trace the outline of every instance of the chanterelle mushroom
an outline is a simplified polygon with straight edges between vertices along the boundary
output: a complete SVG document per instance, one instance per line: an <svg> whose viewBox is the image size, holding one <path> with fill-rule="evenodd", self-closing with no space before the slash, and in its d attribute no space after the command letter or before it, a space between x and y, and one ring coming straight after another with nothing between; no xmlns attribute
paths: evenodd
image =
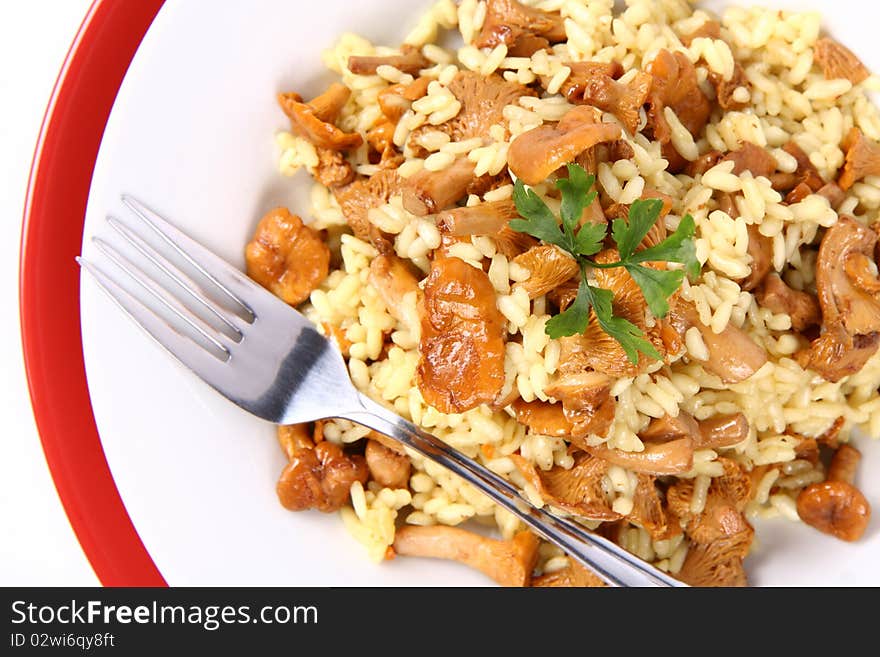
<svg viewBox="0 0 880 657"><path fill-rule="evenodd" d="M562 569L551 573L546 573L531 580L531 587L605 587L606 585L602 579L578 563L570 559L569 565Z"/></svg>
<svg viewBox="0 0 880 657"><path fill-rule="evenodd" d="M766 277L756 293L756 298L759 304L775 313L785 313L791 317L792 327L795 331L803 331L807 328L817 324L821 321L819 304L814 296L806 292L796 290L788 287L778 274L773 273Z"/></svg>
<svg viewBox="0 0 880 657"><path fill-rule="evenodd" d="M776 169L776 162L772 155L765 149L751 142L746 141L742 143L739 149L727 153L722 159L722 161L734 161L734 168L732 173L739 175L745 171L749 171L756 177L761 176L769 178Z"/></svg>
<svg viewBox="0 0 880 657"><path fill-rule="evenodd" d="M747 225L748 239L747 253L751 257L750 272L746 278L738 281L742 289L748 291L757 287L763 280L772 268L772 239L761 234L756 224Z"/></svg>
<svg viewBox="0 0 880 657"><path fill-rule="evenodd" d="M647 98L652 84L652 76L639 70L627 84L616 81L623 71L619 63L581 62L573 62L568 65L572 72L560 90L572 103L590 105L612 114L619 119L629 133L636 134L640 120L640 110ZM542 78L542 84L546 84L551 78L546 76Z"/></svg>
<svg viewBox="0 0 880 657"><path fill-rule="evenodd" d="M526 233L516 231L509 227L509 221L520 216L513 201L509 199L499 201L485 202L472 206L460 207L437 214L437 225L441 233L444 244L451 240L461 239L474 235L484 235L494 238L497 251L510 259L514 258L537 244L537 240Z"/></svg>
<svg viewBox="0 0 880 657"><path fill-rule="evenodd" d="M386 443L394 443L388 440L382 441L370 438L367 442L365 453L365 459L372 479L382 486L395 489L406 488L408 483L411 469L411 460L399 449L394 449Z"/></svg>
<svg viewBox="0 0 880 657"><path fill-rule="evenodd" d="M410 212L419 216L424 216L452 206L467 194L467 190L474 180L475 164L465 156L460 156L449 166L441 171L433 171L424 169L409 177L403 184L403 199L404 207Z"/></svg>
<svg viewBox="0 0 880 657"><path fill-rule="evenodd" d="M846 151L845 163L838 184L842 190L846 191L856 182L869 175L880 175L880 144L868 138L857 128L852 128L845 140L843 145Z"/></svg>
<svg viewBox="0 0 880 657"><path fill-rule="evenodd" d="M816 283L822 315L823 333L811 344L810 348L799 353L796 358L802 366L816 371L829 381L835 382L858 371L880 346L880 303L871 288L865 290L872 278L876 283L877 275L866 278L864 270L857 265L866 257L872 259L878 234L849 217L840 217L837 223L828 229L820 245L816 266Z"/></svg>
<svg viewBox="0 0 880 657"><path fill-rule="evenodd" d="M400 193L402 182L396 171L386 169L377 172L369 177L362 178L344 187L335 190L335 196L348 223L357 237L369 242L371 238L372 225L368 218L369 210L387 203L390 198Z"/></svg>
<svg viewBox="0 0 880 657"><path fill-rule="evenodd" d="M601 329L592 310L590 320L584 334L560 338L562 352L561 361L571 361L568 365L572 371L594 370L609 376L632 376L644 370L652 360L641 355L637 366L630 363L620 344ZM613 291L613 315L623 317L638 326L662 355L666 350L660 338L660 323L648 328L646 321L647 305L641 290L629 274L622 268L594 269L597 286ZM601 263L617 262L618 257L617 249L606 249L595 256L595 261Z"/></svg>
<svg viewBox="0 0 880 657"><path fill-rule="evenodd" d="M521 531L508 541L493 539L455 527L443 526L404 526L397 530L392 548L398 555L447 559L454 560L479 570L503 586L522 587L528 584L537 559L538 539L530 531Z"/></svg>
<svg viewBox="0 0 880 657"><path fill-rule="evenodd" d="M848 48L828 37L819 38L814 47L814 61L822 68L824 77L828 79L847 79L854 85L858 84L866 79L871 74L864 65Z"/></svg>
<svg viewBox="0 0 880 657"><path fill-rule="evenodd" d="M496 307L495 292L488 275L457 258L434 258L424 288L421 340L419 346L420 359L417 372L418 386L426 402L444 413L459 413L495 399L504 382L504 317Z"/></svg>
<svg viewBox="0 0 880 657"><path fill-rule="evenodd" d="M849 445L844 444L837 449L831 462L826 481L810 485L799 494L797 501L797 512L803 521L821 531L846 541L856 541L862 536L870 518L870 505L862 493L853 484L856 468L861 458L860 452Z"/></svg>
<svg viewBox="0 0 880 657"><path fill-rule="evenodd" d="M508 154L508 163L511 171L526 184L535 185L545 180L557 169L573 161L579 154L598 143L611 141L621 138L620 126L601 122L601 114L594 108L587 106L577 106L567 112L555 126L542 125L522 133L512 141Z"/></svg>
<svg viewBox="0 0 880 657"><path fill-rule="evenodd" d="M545 294L576 275L580 271L577 262L567 253L553 245L539 245L514 258L513 262L529 270L530 274L528 279L520 283L515 284L514 288L522 288L526 290L530 299L534 299Z"/></svg>
<svg viewBox="0 0 880 657"><path fill-rule="evenodd" d="M663 144L663 156L670 161L669 169L677 172L686 162L671 145L671 129L664 115L664 110L667 106L673 110L681 123L696 139L710 118L711 104L698 85L695 68L686 55L680 52L673 53L662 48L648 67L648 72L654 77L648 100L648 122L653 138Z"/></svg>
<svg viewBox="0 0 880 657"><path fill-rule="evenodd" d="M648 443L642 452L629 452L601 445L588 447L589 452L596 457L636 472L657 475L670 475L686 473L693 465L693 442L689 436L661 443Z"/></svg>
<svg viewBox="0 0 880 657"><path fill-rule="evenodd" d="M380 254L371 261L368 281L377 292L391 315L407 327L409 331L418 332L419 318L415 305L421 294L416 277L410 270L402 259L392 254Z"/></svg>
<svg viewBox="0 0 880 657"><path fill-rule="evenodd" d="M447 88L461 104L461 109L455 117L439 125L420 128L411 134L410 140L422 130L440 131L450 136L452 142L464 141L476 137L484 138L493 124L504 124L503 109L510 104L516 104L519 98L525 95L534 95L534 91L517 83L507 81L495 74L484 76L475 72L463 71L458 73ZM461 156L451 166L439 171L424 170L406 180L403 198L405 209L420 216L441 211L453 205L467 193L469 187L474 181L474 164L465 156Z"/></svg>
<svg viewBox="0 0 880 657"><path fill-rule="evenodd" d="M480 34L476 38L473 44L479 48L494 47L503 43L511 50L519 50L518 56L529 56L536 50L547 47L551 43L566 41L566 33L561 15L557 12L544 11L523 5L515 0L488 0L485 17ZM521 52L527 47L532 52Z"/></svg>
<svg viewBox="0 0 880 657"><path fill-rule="evenodd" d="M726 458L718 458L724 469L723 476L713 478L707 493L705 505L701 513L695 514L690 510L694 487L693 480L680 480L667 490L667 502L670 513L684 520L686 533L691 542L685 561L678 575L680 579L694 586L745 586L747 582L742 563L750 548L755 533L742 512L751 495L752 479L738 463Z"/></svg>
<svg viewBox="0 0 880 657"><path fill-rule="evenodd" d="M351 485L356 481L365 484L369 474L364 458L359 455L346 455L338 445L324 440L315 445L308 433L307 425L279 426L279 439L284 446L290 461L283 471L276 487L277 494L282 505L289 510L298 511L313 508L323 512L338 511L349 499Z"/></svg>
<svg viewBox="0 0 880 657"><path fill-rule="evenodd" d="M556 379L545 387L545 392L561 402L564 416L570 424L568 438L570 442L580 448L585 450L586 444L583 439L590 435L606 436L615 417L616 401L610 393L611 379L606 375L593 371L583 371L562 362Z"/></svg>
<svg viewBox="0 0 880 657"><path fill-rule="evenodd" d="M745 415L741 413L714 416L699 422L699 437L695 442L695 447L714 449L731 447L740 443L749 436L749 426Z"/></svg>
<svg viewBox="0 0 880 657"><path fill-rule="evenodd" d="M495 235L508 225L510 220L520 216L512 199L505 199L500 201L485 202L472 206L456 208L439 213L437 217L437 226L443 234L457 237L475 235Z"/></svg>
<svg viewBox="0 0 880 657"><path fill-rule="evenodd" d="M556 466L547 471L540 470L518 454L510 455L511 459L529 483L546 503L587 519L606 522L625 519L649 532L656 539L666 534L668 525L665 511L655 483L655 477L644 473L637 473L637 485L632 500L632 511L625 516L613 510L611 502L606 493L606 476L610 464L602 459L580 452L575 455L573 468L567 469Z"/></svg>
<svg viewBox="0 0 880 657"><path fill-rule="evenodd" d="M359 133L345 133L333 124L341 109L350 95L350 90L338 83L334 83L325 93L306 103L302 102L302 97L295 93L287 93L279 94L278 99L282 108L290 119L293 131L311 141L315 146L332 150L345 150L359 146L363 140Z"/></svg>
<svg viewBox="0 0 880 657"><path fill-rule="evenodd" d="M613 511L606 495L603 479L610 463L583 453L574 456L574 464L572 468L566 469L556 466L547 471L541 471L520 455L514 454L509 456L530 485L534 487L543 500L552 505L579 516L593 520L609 521L619 519L621 515Z"/></svg>
<svg viewBox="0 0 880 657"><path fill-rule="evenodd" d="M280 207L266 214L259 223L253 238L245 249L246 271L250 277L289 304L295 306L306 300L312 292L328 275L330 255L329 249L315 230L303 224L301 218Z"/></svg>
<svg viewBox="0 0 880 657"><path fill-rule="evenodd" d="M353 73L361 75L370 75L375 74L378 67L382 65L389 65L403 72L415 75L422 69L430 67L433 63L425 57L418 48L410 45L404 45L401 49L401 54L386 56L350 56L348 62L348 68Z"/></svg>
<svg viewBox="0 0 880 657"><path fill-rule="evenodd" d="M712 329L701 322L694 306L689 302L680 299L670 306L670 322L682 336L689 327L697 327L709 353L709 360L703 362L704 369L718 376L726 383L737 383L750 377L768 361L767 352L751 338L746 332L732 324L728 324L720 334L715 334Z"/></svg>

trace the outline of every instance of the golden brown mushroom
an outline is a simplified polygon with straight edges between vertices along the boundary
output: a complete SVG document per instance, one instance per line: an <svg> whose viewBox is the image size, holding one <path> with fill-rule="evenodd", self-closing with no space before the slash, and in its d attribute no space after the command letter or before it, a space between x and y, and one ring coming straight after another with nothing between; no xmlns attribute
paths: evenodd
<svg viewBox="0 0 880 657"><path fill-rule="evenodd" d="M279 103L291 122L292 131L308 140L315 146L318 162L312 173L319 182L331 188L339 187L349 183L355 178L355 171L341 151L360 145L360 136L355 133L346 134L333 125L350 95L350 90L342 84L334 83L324 93L307 103L302 103L302 97L295 93L283 93L278 95Z"/></svg>
<svg viewBox="0 0 880 657"><path fill-rule="evenodd" d="M502 230L510 220L519 217L519 213L512 199L505 199L500 201L485 202L472 206L456 208L439 213L437 217L437 225L441 232L452 236L493 235Z"/></svg>
<svg viewBox="0 0 880 657"><path fill-rule="evenodd" d="M844 191L834 182L828 182L815 192L828 199L830 206L836 211L845 199L846 195Z"/></svg>
<svg viewBox="0 0 880 657"><path fill-rule="evenodd" d="M557 12L544 11L523 5L515 0L488 0L486 14L480 34L475 38L474 45L479 48L493 47L504 43L509 49L517 50L517 56L529 56L535 51L546 47L550 44L565 41L567 37L561 15Z"/></svg>
<svg viewBox="0 0 880 657"><path fill-rule="evenodd" d="M573 444L584 450L586 444L583 439L590 435L605 436L614 420L616 405L616 399L610 395L611 381L609 377L598 372L590 372L578 371L563 363L555 381L545 387L545 393L561 401L564 416L570 424L568 439Z"/></svg>
<svg viewBox="0 0 880 657"><path fill-rule="evenodd" d="M828 37L819 38L814 47L814 61L822 68L824 77L828 79L847 79L854 85L858 84L866 79L871 74L864 65L848 48Z"/></svg>
<svg viewBox="0 0 880 657"><path fill-rule="evenodd" d="M306 103L302 102L302 97L295 93L283 93L278 96L279 103L291 121L292 130L307 139L317 147L333 150L346 150L359 146L363 140L358 133L345 133L333 124L350 94L350 90L340 83L335 83L321 95Z"/></svg>
<svg viewBox="0 0 880 657"><path fill-rule="evenodd" d="M787 286L778 274L773 273L766 277L756 292L756 299L759 304L775 313L784 313L791 317L792 329L796 331L803 331L807 328L820 323L821 317L819 304L814 296L806 292L795 290Z"/></svg>
<svg viewBox="0 0 880 657"><path fill-rule="evenodd" d="M513 262L529 270L530 275L527 280L515 284L514 289L523 288L528 294L530 299L534 299L543 295L578 274L580 268L574 258L554 245L539 245L514 258Z"/></svg>
<svg viewBox="0 0 880 657"><path fill-rule="evenodd" d="M518 532L511 540L499 540L486 537L456 527L442 526L404 526L397 530L392 548L398 555L447 559L457 561L480 571L503 586L518 587L526 586L529 582L537 559L538 539L529 531Z"/></svg>
<svg viewBox="0 0 880 657"><path fill-rule="evenodd" d="M572 161L585 150L599 143L618 139L622 136L619 126L601 122L601 114L594 108L587 106L577 106L567 112L555 126L542 125L527 131L516 137L511 144L508 155L508 163L511 171L526 184L535 185L545 180L557 169Z"/></svg>
<svg viewBox="0 0 880 657"><path fill-rule="evenodd" d="M692 416L681 410L676 418L666 414L659 418L653 419L644 430L639 433L640 440L651 443L662 443L688 437L696 444L700 439L700 426Z"/></svg>
<svg viewBox="0 0 880 657"><path fill-rule="evenodd" d="M420 359L417 372L418 386L426 402L444 413L458 413L495 400L504 382L504 333L506 322L496 305L494 288L486 274L457 258L435 258L425 282L422 309L422 329L419 347Z"/></svg>
<svg viewBox="0 0 880 657"><path fill-rule="evenodd" d="M537 244L537 240L527 234L513 230L508 225L510 220L520 216L511 198L497 201L485 202L475 205L456 208L442 212L437 215L437 225L443 237L460 238L475 235L491 236L495 240L497 251L512 259Z"/></svg>
<svg viewBox="0 0 880 657"><path fill-rule="evenodd" d="M519 454L512 454L510 458L529 484L535 489L543 500L547 503L584 518L601 521L610 521L621 519L621 515L612 510L603 482L609 466L608 462L584 453L579 453L574 456L574 465L569 470L556 466L547 471L539 470Z"/></svg>
<svg viewBox="0 0 880 657"><path fill-rule="evenodd" d="M386 169L377 172L369 177L362 178L344 187L334 190L335 196L348 223L357 237L366 241L371 241L373 227L368 218L369 210L380 206L388 202L391 197L400 193L402 185L402 180L394 170Z"/></svg>
<svg viewBox="0 0 880 657"><path fill-rule="evenodd" d="M693 441L689 436L661 443L648 443L642 452L631 452L610 448L605 445L591 446L587 448L592 455L608 462L639 473L658 475L672 475L686 473L693 465Z"/></svg>
<svg viewBox="0 0 880 657"><path fill-rule="evenodd" d="M531 580L531 587L603 587L607 586L603 580L593 573L570 558L570 562L568 566L552 573L546 573Z"/></svg>
<svg viewBox="0 0 880 657"><path fill-rule="evenodd" d="M750 84L741 65L734 60L734 71L732 77L727 80L720 74L710 70L708 78L715 88L718 105L724 110L733 110L745 108L749 103L735 100L733 96L737 88L742 87L749 88ZM692 32L679 37L685 46L689 47L694 39L702 37L717 40L721 38L720 25L716 20L707 20Z"/></svg>
<svg viewBox="0 0 880 657"><path fill-rule="evenodd" d="M282 472L276 488L279 500L284 507L295 512L313 508L326 513L337 511L349 500L351 484L357 481L365 485L369 474L364 458L359 455L346 455L338 445L324 440L316 445L308 434L307 425L279 426L279 438L289 458L289 462Z"/></svg>
<svg viewBox="0 0 880 657"><path fill-rule="evenodd" d="M810 485L799 494L797 501L798 514L804 522L823 532L845 541L856 541L862 536L870 519L870 505L860 490L853 485L856 468L861 458L860 452L849 445L845 444L839 447L832 458L826 481Z"/></svg>
<svg viewBox="0 0 880 657"><path fill-rule="evenodd" d="M405 302L408 297L417 302L421 295L417 279L402 259L392 254L380 254L371 261L368 281L377 292L391 315L407 327L411 331L417 331L420 321L417 313L411 304Z"/></svg>
<svg viewBox="0 0 880 657"><path fill-rule="evenodd" d="M859 129L854 127L850 131L843 143L846 154L843 171L837 183L842 190L846 191L856 182L869 175L880 175L880 144L866 137Z"/></svg>
<svg viewBox="0 0 880 657"><path fill-rule="evenodd" d="M748 276L738 282L743 290L749 291L759 286L772 268L772 239L760 233L757 224L748 224L747 229L749 239L747 251L752 260L750 266L751 270Z"/></svg>
<svg viewBox="0 0 880 657"><path fill-rule="evenodd" d="M453 143L477 137L484 138L493 124L503 123L503 109L510 104L516 104L519 98L526 95L534 95L534 91L514 82L508 82L495 73L487 77L475 72L463 71L458 73L447 88L461 104L461 109L455 117L437 126L430 125L418 129L411 134L411 139L423 130L439 131L449 135ZM479 186L479 180L492 178L487 175L478 180L474 176L475 164L462 154L451 166L439 171L423 170L407 179L403 195L404 207L409 211L420 216L437 212L453 206L460 199Z"/></svg>
<svg viewBox="0 0 880 657"><path fill-rule="evenodd" d="M712 329L701 322L695 308L691 303L679 299L670 308L670 321L682 336L689 327L697 327L709 353L709 359L703 363L703 367L708 371L718 376L726 383L737 383L750 377L767 362L767 353L746 332L732 324L728 324L720 334L715 334Z"/></svg>
<svg viewBox="0 0 880 657"><path fill-rule="evenodd" d="M742 512L751 497L753 488L752 477L738 463L726 458L718 458L724 469L723 476L713 478L708 489L704 509L696 515L690 510L695 486L693 480L680 480L667 489L668 512L684 521L686 534L691 541L686 558L678 577L693 586L746 586L747 580L742 563L750 548L755 533Z"/></svg>
<svg viewBox="0 0 880 657"><path fill-rule="evenodd" d="M407 85L400 83L389 86L378 93L377 102L383 115L395 125L411 106L412 102L426 95L431 79L426 77L419 77Z"/></svg>
<svg viewBox="0 0 880 657"><path fill-rule="evenodd" d="M750 171L754 177L763 176L769 178L776 169L776 162L772 155L765 149L753 143L747 141L742 143L739 149L727 153L722 159L722 161L734 161L734 168L732 173L739 175L745 171Z"/></svg>
<svg viewBox="0 0 880 657"><path fill-rule="evenodd" d="M685 167L686 161L674 148L671 143L671 129L664 115L664 110L667 106L672 109L684 127L697 139L708 120L711 110L711 104L700 88L697 80L695 67L683 53L661 49L647 68L653 79L652 85L648 100L648 124L652 137L663 144L662 156L669 161L669 171L676 172Z"/></svg>
<svg viewBox="0 0 880 657"><path fill-rule="evenodd" d="M425 216L453 206L457 201L465 196L474 179L475 164L465 156L458 156L453 163L441 171L432 171L424 169L409 177L403 184L403 197L404 207L410 212L419 216Z"/></svg>
<svg viewBox="0 0 880 657"><path fill-rule="evenodd" d="M695 443L695 448L704 448L715 449L731 447L740 443L748 437L749 427L746 417L741 413L714 416L698 422L699 436Z"/></svg>
<svg viewBox="0 0 880 657"><path fill-rule="evenodd" d="M646 530L655 541L669 537L670 526L668 516L664 508L663 501L656 485L656 477L645 473L636 473L637 483L633 498L633 509L626 517L630 522Z"/></svg>
<svg viewBox="0 0 880 657"><path fill-rule="evenodd" d="M370 75L375 74L379 66L389 65L405 73L415 75L421 70L431 66L432 62L425 57L418 48L405 44L401 49L401 54L385 56L349 56L348 67L352 73L360 75Z"/></svg>
<svg viewBox="0 0 880 657"><path fill-rule="evenodd" d="M751 85L742 66L738 61L734 61L734 67L732 77L726 80L722 75L714 71L709 72L708 78L715 88L718 105L724 110L741 110L749 105L748 100L737 100L735 96L736 90L741 87L749 89Z"/></svg>
<svg viewBox="0 0 880 657"><path fill-rule="evenodd" d="M754 536L754 530L742 514L728 506L718 506L713 509L706 524L712 523L719 535L712 541L693 541L678 576L683 581L695 587L741 587L747 585L747 577L743 565L743 560L748 553Z"/></svg>
<svg viewBox="0 0 880 657"><path fill-rule="evenodd" d="M583 334L560 338L561 362L566 362L570 372L593 370L611 377L633 376L648 367L652 360L641 354L637 366L630 363L621 345L601 329L592 310L589 323ZM648 328L646 321L647 305L641 290L629 274L622 268L594 269L597 286L613 291L613 314L625 318L640 328L661 355L665 354L665 348L660 336L662 322ZM601 263L617 262L618 257L617 249L606 249L595 256L595 261Z"/></svg>
<svg viewBox="0 0 880 657"><path fill-rule="evenodd" d="M558 437L564 437L570 435L572 428L571 422L566 418L561 404L553 404L536 400L531 402L527 402L521 399L517 399L511 404L518 422L528 427L532 432L542 435Z"/></svg>
<svg viewBox="0 0 880 657"><path fill-rule="evenodd" d="M406 488L408 483L411 469L411 460L401 451L387 446L387 440L383 442L368 438L365 453L365 459L371 478L383 487L397 489Z"/></svg>
<svg viewBox="0 0 880 657"><path fill-rule="evenodd" d="M822 315L823 333L811 344L810 348L798 353L797 358L802 367L813 369L830 381L835 382L860 370L864 364L880 347L880 303L871 290L878 276L865 266L865 258L873 258L877 237L875 232L848 217L841 217L825 234L820 245L816 266L816 283Z"/></svg>
<svg viewBox="0 0 880 657"><path fill-rule="evenodd" d="M681 410L676 418L666 415L652 420L646 429L639 433L639 437L645 442L654 443L661 443L688 437L692 440L695 449L706 448L715 449L733 446L741 442L748 436L749 430L748 422L742 413L715 416L698 422L688 413Z"/></svg>
<svg viewBox="0 0 880 657"><path fill-rule="evenodd" d="M711 150L699 156L696 160L688 162L685 166L684 173L689 176L694 178L703 174L720 162L724 155L719 150ZM730 209L735 210L731 194L723 193L719 195L723 199L726 197L730 199L727 207L721 205L720 209L731 215Z"/></svg>
<svg viewBox="0 0 880 657"><path fill-rule="evenodd" d="M825 183L815 166L811 162L805 152L793 141L789 141L781 148L787 153L796 159L797 165L795 172L790 173L784 172L773 173L770 178L773 188L779 191L791 190L803 182L814 192L819 190Z"/></svg>
<svg viewBox="0 0 880 657"><path fill-rule="evenodd" d="M278 207L266 214L259 223L252 239L248 244L245 251L246 269L248 276L289 304L295 306L305 301L327 276L329 269L330 252L317 232L304 224L301 219L284 208Z"/></svg>
<svg viewBox="0 0 880 657"><path fill-rule="evenodd" d="M623 72L622 66L616 62L607 63L597 62L573 62L568 64L571 72L559 91L572 103L591 105L616 116L631 135L636 133L640 120L639 111L644 104L651 89L652 78L649 74L639 71L626 85L616 80ZM551 76L542 76L541 81L545 86L549 83Z"/></svg>

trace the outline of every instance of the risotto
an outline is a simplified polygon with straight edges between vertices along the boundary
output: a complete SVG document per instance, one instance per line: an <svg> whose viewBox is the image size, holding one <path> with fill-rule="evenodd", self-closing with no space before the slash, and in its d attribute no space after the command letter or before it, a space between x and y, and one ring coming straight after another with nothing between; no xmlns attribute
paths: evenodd
<svg viewBox="0 0 880 657"><path fill-rule="evenodd" d="M874 228L880 203L880 116L867 95L879 82L847 48L821 33L819 14L732 7L715 17L683 0L629 0L618 14L609 0L442 0L430 7L400 47L380 46L348 33L323 58L339 81L309 102L293 92L278 95L292 128L277 135L281 175L312 175L310 208L273 210L264 217L246 251L249 275L305 314L339 345L358 389L519 486L530 501L576 520L693 585L745 585L755 516L800 521L847 541L861 537L871 508L854 483L860 454L848 441L854 432L880 437L880 303ZM375 562L411 555L457 559L508 585L599 586L599 579L526 531L518 520L451 473L357 424L332 420L278 429L289 462L278 484L279 501L288 509L336 512ZM531 211L567 229L596 237L593 248L563 248L545 232L523 229ZM623 243L648 208L653 214L628 250ZM645 267L610 268L645 251Z"/></svg>

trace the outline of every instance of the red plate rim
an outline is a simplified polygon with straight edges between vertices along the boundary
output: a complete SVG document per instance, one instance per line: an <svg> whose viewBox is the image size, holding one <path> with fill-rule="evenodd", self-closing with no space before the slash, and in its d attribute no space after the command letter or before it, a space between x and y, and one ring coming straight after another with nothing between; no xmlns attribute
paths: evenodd
<svg viewBox="0 0 880 657"><path fill-rule="evenodd" d="M22 344L31 402L45 456L63 506L82 547L100 581L107 586L167 586L138 535L116 487L104 455L90 401L85 373L80 322L79 269L74 260L81 248L86 207L93 171L107 119L131 60L164 0L140 0L133 2L94 0L71 46L57 80L44 117L31 168L23 219L19 281Z"/></svg>

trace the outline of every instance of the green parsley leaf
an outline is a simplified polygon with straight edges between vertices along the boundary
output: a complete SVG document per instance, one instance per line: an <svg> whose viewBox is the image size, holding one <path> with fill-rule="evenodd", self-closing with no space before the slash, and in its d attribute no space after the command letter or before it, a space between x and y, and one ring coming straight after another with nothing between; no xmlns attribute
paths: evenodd
<svg viewBox="0 0 880 657"><path fill-rule="evenodd" d="M567 164L569 177L557 179L556 185L562 194L560 213L563 224L568 231L573 234L582 216L584 209L590 205L596 197L596 191L590 191L595 181L594 176L587 174L584 168L574 164Z"/></svg>
<svg viewBox="0 0 880 657"><path fill-rule="evenodd" d="M649 308L654 316L660 318L665 317L669 310L668 299L680 286L684 277L684 270L660 270L651 268L638 264L626 264L626 269L641 289Z"/></svg>
<svg viewBox="0 0 880 657"><path fill-rule="evenodd" d="M527 233L545 242L556 245L571 253L571 246L570 241L562 231L553 213L540 197L531 189L527 189L521 181L517 180L515 184L513 195L516 208L523 218L511 220L508 225L516 231Z"/></svg>
<svg viewBox="0 0 880 657"><path fill-rule="evenodd" d="M620 344L632 364L638 364L638 351L654 359L660 360L661 356L653 345L645 339L639 327L624 318L613 316L613 294L610 290L589 286L592 298L592 304L600 327Z"/></svg>
<svg viewBox="0 0 880 657"><path fill-rule="evenodd" d="M580 228L574 241L574 251L576 255L587 256L592 255L600 251L606 234L607 226L604 224L595 224L587 222Z"/></svg>
<svg viewBox="0 0 880 657"><path fill-rule="evenodd" d="M555 339L576 334L583 333L589 322L591 299L590 288L582 278L579 286L578 293L573 303L564 311L548 320L545 327L546 334Z"/></svg>
<svg viewBox="0 0 880 657"><path fill-rule="evenodd" d="M601 329L620 344L630 362L637 364L640 352L653 359L661 358L656 348L646 339L639 327L622 317L613 316L613 291L589 285L586 278L586 267L616 268L624 266L642 291L651 312L658 317L664 317L669 311L668 299L680 287L686 272L692 276L699 275L700 265L696 258L694 242L695 222L690 215L684 217L675 232L658 245L636 252L638 247L659 216L662 209L662 201L658 199L639 199L631 204L627 219L617 219L612 222L612 237L617 245L620 256L618 262L599 264L587 258L601 250L607 231L607 225L587 223L578 228L583 212L596 198L596 192L591 190L596 180L579 165L568 164L568 178L557 180L557 188L561 191L560 222L540 197L518 180L515 184L513 196L516 207L522 218L509 221L511 229L529 234L547 243L558 246L573 256L581 268L581 278L577 295L571 306L547 322L545 332L553 339L585 332L589 322L592 308ZM640 264L648 262L675 262L685 265L685 270L654 269Z"/></svg>
<svg viewBox="0 0 880 657"><path fill-rule="evenodd" d="M689 276L696 277L700 270L700 264L696 257L694 241L695 223L692 215L686 215L681 220L675 232L660 243L652 247L643 250L632 255L631 260L635 262L664 261L680 263L685 265Z"/></svg>
<svg viewBox="0 0 880 657"><path fill-rule="evenodd" d="M656 221L662 208L662 199L638 199L631 204L628 214L628 221L623 219L615 219L612 224L612 236L618 247L621 261L626 261L632 254Z"/></svg>

